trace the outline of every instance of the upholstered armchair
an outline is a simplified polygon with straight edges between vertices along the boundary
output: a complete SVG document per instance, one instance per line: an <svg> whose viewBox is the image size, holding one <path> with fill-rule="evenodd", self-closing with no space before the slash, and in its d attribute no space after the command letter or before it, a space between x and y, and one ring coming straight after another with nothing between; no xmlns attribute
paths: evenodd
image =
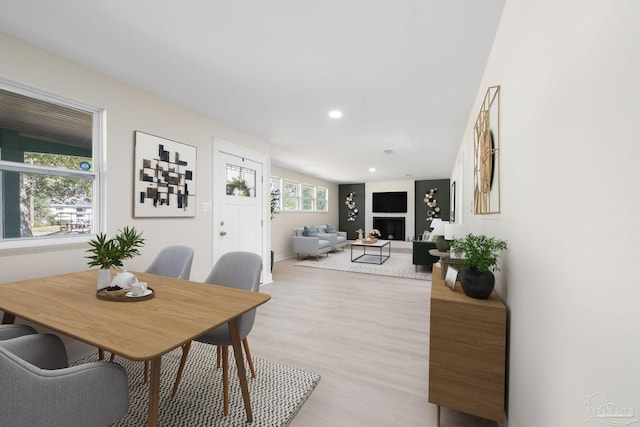
<svg viewBox="0 0 640 427"><path fill-rule="evenodd" d="M437 249L436 243L429 241L413 241L413 263L415 266L415 271L417 272L420 265L426 265L429 271L434 263L439 261L439 257L434 256L429 253L429 249Z"/></svg>
<svg viewBox="0 0 640 427"><path fill-rule="evenodd" d="M125 416L128 412L129 400L127 377L125 370L120 366L111 362L99 362L82 364L74 367L67 367L67 356L63 343L57 336L49 334L31 334L0 342L0 425L18 427L46 426L51 427L63 427L107 426Z"/></svg>
<svg viewBox="0 0 640 427"><path fill-rule="evenodd" d="M332 251L341 250L346 246L347 242L347 232L339 231L338 232L336 228L332 228L328 225L316 226L318 236L322 239L326 239L331 241Z"/></svg>
<svg viewBox="0 0 640 427"><path fill-rule="evenodd" d="M299 258L301 253L309 256L313 256L317 258L319 255L327 253L333 250L331 242L327 236L319 236L316 230L315 236L311 235L304 236L304 227L293 228L292 234L293 244L293 250Z"/></svg>

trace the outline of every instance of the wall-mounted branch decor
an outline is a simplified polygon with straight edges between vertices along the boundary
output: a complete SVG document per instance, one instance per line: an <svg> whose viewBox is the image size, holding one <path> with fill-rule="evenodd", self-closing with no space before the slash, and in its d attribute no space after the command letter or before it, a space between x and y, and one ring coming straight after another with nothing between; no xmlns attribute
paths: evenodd
<svg viewBox="0 0 640 427"><path fill-rule="evenodd" d="M195 217L196 148L188 145L136 131L135 136L134 208L134 217Z"/></svg>
<svg viewBox="0 0 640 427"><path fill-rule="evenodd" d="M427 216L426 221L430 221L435 218L439 218L441 209L438 205L437 201L434 197L436 192L437 192L437 188L433 188L428 191L425 195L423 201L429 209L427 211Z"/></svg>
<svg viewBox="0 0 640 427"><path fill-rule="evenodd" d="M356 204L354 199L356 194L355 192L350 192L346 198L345 201L346 207L347 205L348 210L347 215L348 213L347 221L352 222L356 221L358 210L356 207Z"/></svg>
<svg viewBox="0 0 640 427"><path fill-rule="evenodd" d="M474 213L479 214L491 214L500 212L500 164L499 160L500 142L500 123L499 116L500 86L491 86L487 91L474 127Z"/></svg>

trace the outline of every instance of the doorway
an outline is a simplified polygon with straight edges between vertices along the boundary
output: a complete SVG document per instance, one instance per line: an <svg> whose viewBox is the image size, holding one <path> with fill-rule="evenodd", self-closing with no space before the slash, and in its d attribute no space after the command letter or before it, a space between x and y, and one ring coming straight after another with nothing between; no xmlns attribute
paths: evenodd
<svg viewBox="0 0 640 427"><path fill-rule="evenodd" d="M264 155L242 147L215 138L213 157L214 176L213 183L213 266L222 254L233 251L246 251L256 253L262 257L264 267L265 263L265 248L264 223L265 213L263 172L264 168ZM263 268L263 280L266 270Z"/></svg>

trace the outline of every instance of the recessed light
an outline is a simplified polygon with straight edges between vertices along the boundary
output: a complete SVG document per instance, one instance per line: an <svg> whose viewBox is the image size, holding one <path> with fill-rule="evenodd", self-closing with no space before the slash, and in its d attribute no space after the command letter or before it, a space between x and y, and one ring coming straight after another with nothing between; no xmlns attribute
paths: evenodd
<svg viewBox="0 0 640 427"><path fill-rule="evenodd" d="M333 110L329 112L329 117L335 119L341 118L343 115L342 111L338 110Z"/></svg>
<svg viewBox="0 0 640 427"><path fill-rule="evenodd" d="M376 169L372 167L373 168L369 168L369 172L375 172L376 170Z"/></svg>

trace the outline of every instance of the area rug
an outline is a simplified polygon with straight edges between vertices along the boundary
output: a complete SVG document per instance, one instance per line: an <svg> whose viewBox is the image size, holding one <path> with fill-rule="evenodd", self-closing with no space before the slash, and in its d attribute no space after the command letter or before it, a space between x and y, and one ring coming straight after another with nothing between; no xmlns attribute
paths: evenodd
<svg viewBox="0 0 640 427"><path fill-rule="evenodd" d="M412 263L412 254L408 253L398 253L392 252L390 257L382 265L351 262L351 249L348 248L343 251L335 253L329 253L328 256L321 256L316 259L310 258L296 263L295 266L308 267L361 273L425 280L431 281L431 273L426 271L415 271L415 267ZM376 261L380 258L376 255L366 255L372 261ZM362 254L362 249L354 249L354 257L358 255Z"/></svg>
<svg viewBox="0 0 640 427"><path fill-rule="evenodd" d="M230 364L230 413L226 418L223 414L222 370L215 368L215 346L193 341L176 398L171 398L171 391L182 351L177 349L162 356L159 425L175 427L182 426L198 427L211 426L227 427L236 426L247 426L246 417L232 349L229 350ZM248 382L254 421L250 426L287 426L320 380L320 375L286 365L254 357L254 364L257 374L256 378L251 378L247 368ZM119 427L137 427L146 425L148 409L148 384L143 383L143 373L144 363L132 361L121 357L116 357L115 362L123 366L128 373L130 407L127 416L113 425ZM98 360L97 354L74 363L74 365Z"/></svg>

